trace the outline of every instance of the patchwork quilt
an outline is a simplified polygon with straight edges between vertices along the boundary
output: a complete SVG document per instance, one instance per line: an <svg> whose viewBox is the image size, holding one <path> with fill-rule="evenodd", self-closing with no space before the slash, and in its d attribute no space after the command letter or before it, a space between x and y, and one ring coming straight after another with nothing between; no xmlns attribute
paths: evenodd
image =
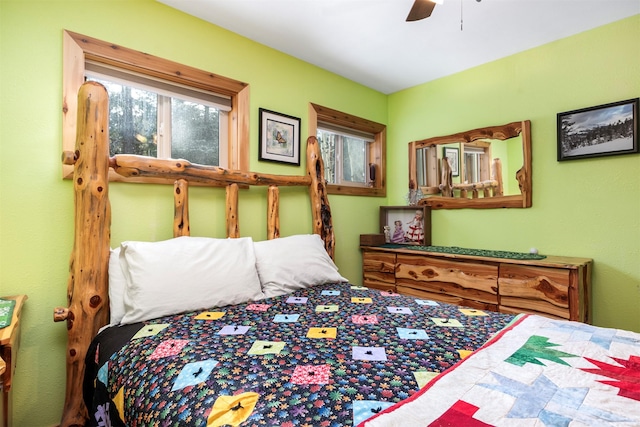
<svg viewBox="0 0 640 427"><path fill-rule="evenodd" d="M522 316L481 349L430 383L406 401L378 414L362 424L363 427L390 426L471 426L640 426L640 334L627 331L594 327L580 323L553 320L537 316Z"/></svg>
<svg viewBox="0 0 640 427"><path fill-rule="evenodd" d="M513 320L513 316L459 307L346 284L330 284L304 289L292 294L260 301L166 317L142 323L108 328L96 337L87 355L84 394L90 417L89 425L228 426L354 426L398 402L411 397L434 376L452 367L465 356L479 348Z"/></svg>

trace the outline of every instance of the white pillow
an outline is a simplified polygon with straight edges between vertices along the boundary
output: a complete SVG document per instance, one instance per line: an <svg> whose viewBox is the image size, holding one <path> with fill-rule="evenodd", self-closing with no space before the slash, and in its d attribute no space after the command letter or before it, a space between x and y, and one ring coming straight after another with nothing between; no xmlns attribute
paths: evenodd
<svg viewBox="0 0 640 427"><path fill-rule="evenodd" d="M287 294L299 289L327 283L347 282L349 281L340 275L336 266L325 250L323 240L317 234L297 235L253 243L257 260L256 265L265 297L270 297Z"/></svg>
<svg viewBox="0 0 640 427"><path fill-rule="evenodd" d="M118 247L114 249L111 249L110 254L108 271L109 277L109 292L110 314L110 325L116 325L120 323L125 313L124 296L127 282L122 270L119 256L122 248Z"/></svg>
<svg viewBox="0 0 640 427"><path fill-rule="evenodd" d="M127 283L127 288L124 295L125 313L121 323L127 324L179 313L246 302L264 298L255 266L255 256L252 238L218 239L185 236L158 242L122 242L120 258Z"/></svg>

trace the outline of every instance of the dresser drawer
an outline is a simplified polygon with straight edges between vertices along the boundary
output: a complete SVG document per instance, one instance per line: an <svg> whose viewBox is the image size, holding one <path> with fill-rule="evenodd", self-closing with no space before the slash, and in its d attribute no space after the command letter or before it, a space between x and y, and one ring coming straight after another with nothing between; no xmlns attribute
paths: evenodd
<svg viewBox="0 0 640 427"><path fill-rule="evenodd" d="M373 251L363 251L363 285L367 287L372 287L378 289L395 291L395 269L396 255L393 253L389 253Z"/></svg>
<svg viewBox="0 0 640 427"><path fill-rule="evenodd" d="M498 312L498 305L494 304L486 303L475 300L448 294L438 293L428 291L422 288L410 287L399 284L397 287L397 292L402 294L411 296L422 299L436 301L461 306L482 310L494 311Z"/></svg>
<svg viewBox="0 0 640 427"><path fill-rule="evenodd" d="M395 270L396 254L390 253L371 251L363 251L363 271L371 271L389 273L394 274Z"/></svg>
<svg viewBox="0 0 640 427"><path fill-rule="evenodd" d="M399 292L408 293L410 289L428 293L445 295L458 301L474 301L479 304L483 303L489 306L498 306L498 290L497 286L498 270L498 264L464 261L460 261L424 256L398 254L396 262L396 284Z"/></svg>
<svg viewBox="0 0 640 427"><path fill-rule="evenodd" d="M501 264L498 282L500 293L500 311L509 312L518 312L541 313L564 319L570 319L569 303L570 296L571 270L567 269L520 265Z"/></svg>

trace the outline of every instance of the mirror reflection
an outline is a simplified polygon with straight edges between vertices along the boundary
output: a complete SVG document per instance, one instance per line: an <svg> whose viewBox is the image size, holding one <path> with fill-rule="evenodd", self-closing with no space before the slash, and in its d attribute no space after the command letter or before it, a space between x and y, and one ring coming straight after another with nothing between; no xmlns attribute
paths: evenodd
<svg viewBox="0 0 640 427"><path fill-rule="evenodd" d="M409 153L410 189L419 189L423 197L419 204L425 204L437 208L460 208L531 207L531 170L530 121L522 121L500 126L493 126L462 132L457 134L431 138L409 143Z"/></svg>

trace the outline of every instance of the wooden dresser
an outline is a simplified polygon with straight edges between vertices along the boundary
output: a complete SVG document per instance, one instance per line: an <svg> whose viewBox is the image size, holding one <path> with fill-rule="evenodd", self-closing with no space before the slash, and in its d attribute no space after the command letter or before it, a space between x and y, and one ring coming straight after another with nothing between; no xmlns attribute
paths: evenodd
<svg viewBox="0 0 640 427"><path fill-rule="evenodd" d="M385 290L392 290L402 294L464 306L507 313L534 313L550 317L591 323L590 297L592 259L554 256L548 256L541 260L522 260L419 251L404 248L394 249L370 246L361 246L363 258L363 286Z"/></svg>

